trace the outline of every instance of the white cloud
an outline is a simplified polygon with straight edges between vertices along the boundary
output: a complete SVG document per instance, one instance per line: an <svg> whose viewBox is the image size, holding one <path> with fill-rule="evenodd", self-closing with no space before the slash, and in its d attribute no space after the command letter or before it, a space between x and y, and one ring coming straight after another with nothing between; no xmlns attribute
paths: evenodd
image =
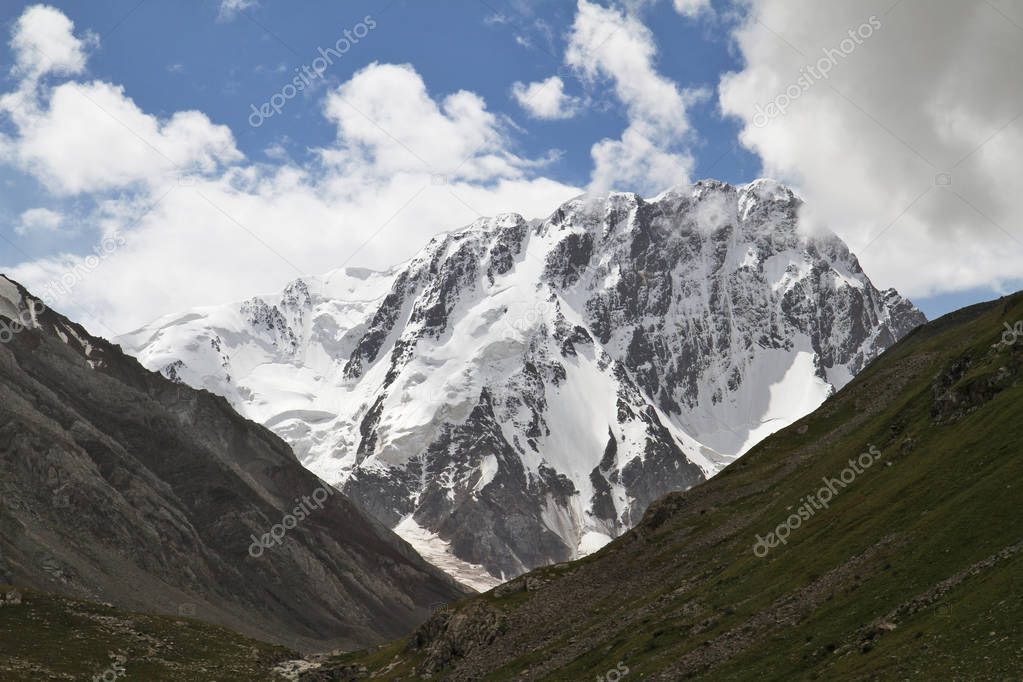
<svg viewBox="0 0 1023 682"><path fill-rule="evenodd" d="M64 224L64 218L61 213L45 208L35 208L24 211L21 215L14 231L21 236L40 231L59 232Z"/></svg>
<svg viewBox="0 0 1023 682"><path fill-rule="evenodd" d="M197 179L194 184L169 187L131 200L110 200L97 210L91 222L102 225L104 235L123 234L126 243L74 287L73 293L54 302L56 309L84 322L90 329L103 335L128 331L160 314L202 305L230 302L275 289L302 275L322 273L344 265L383 268L413 256L434 234L470 223L482 214L516 212L531 217L544 216L580 190L545 179L503 178L484 184L466 181L435 185L426 171L407 171L383 178L370 167L351 174L338 170L318 177L295 165L272 167L240 167L219 178ZM60 255L3 269L41 296L82 258Z"/></svg>
<svg viewBox="0 0 1023 682"><path fill-rule="evenodd" d="M42 74L77 75L85 70L90 39L80 40L73 35L73 24L56 9L35 5L26 10L13 27L11 45L17 59L12 73L21 78L15 90L0 96L0 117L7 116L17 133L0 139L0 159L15 165L40 180L54 193L65 195L120 189L142 182L153 182L183 172L214 172L220 164L241 159L229 128L212 124L204 114L194 111L178 112L165 121L141 111L120 86L99 81L87 82L68 81L50 88L38 83Z"/></svg>
<svg viewBox="0 0 1023 682"><path fill-rule="evenodd" d="M845 238L874 279L915 296L1005 282L1023 274L1023 208L1017 192L1023 166L1023 89L1014 86L1023 67L1023 13L1008 4L979 1L954 3L901 2L822 3L811 0L749 0L749 19L735 31L735 39L747 66L722 79L719 89L722 110L742 120L741 142L762 157L764 173L796 185L817 217ZM822 59L834 62L826 77L814 77L805 67L823 67ZM784 115L765 115L767 105L786 103ZM879 27L868 32L872 15ZM1015 24L1005 17L1015 11Z"/></svg>
<svg viewBox="0 0 1023 682"><path fill-rule="evenodd" d="M220 0L218 18L221 21L229 21L233 19L240 13L244 11L258 6L257 0Z"/></svg>
<svg viewBox="0 0 1023 682"><path fill-rule="evenodd" d="M94 36L88 34L82 39L76 38L73 33L74 25L65 15L55 8L44 5L33 5L25 10L14 25L10 45L14 58L13 75L34 80L46 74L69 75L79 74L84 70L86 61L86 48L98 42Z"/></svg>
<svg viewBox="0 0 1023 682"><path fill-rule="evenodd" d="M477 94L461 91L442 96L431 96L419 74L410 66L372 64L326 96L323 114L337 126L338 140L317 153L318 163L298 165L279 149L271 150L268 163L254 163L237 153L230 129L213 124L200 112L180 112L162 120L140 109L119 86L102 82L69 82L0 97L0 116L9 118L17 132L0 158L40 178L55 193L93 200L95 206L82 222L95 227L95 254L64 254L0 268L39 294L53 296L56 309L82 321L94 332L107 336L134 328L160 314L207 304L230 302L276 288L301 275L322 273L344 265L384 268L412 256L436 233L465 225L482 215L516 211L530 217L544 216L580 190L536 175L546 161L517 156L509 130ZM53 285L73 280L73 291L63 296ZM179 165L191 169L180 179L173 169ZM12 106L18 98L30 106Z"/></svg>
<svg viewBox="0 0 1023 682"><path fill-rule="evenodd" d="M139 182L154 182L174 176L181 170L211 172L222 162L238 161L241 157L229 128L212 124L204 114L195 111L179 112L164 121L141 111L119 86L94 80L90 83L66 82L47 92L49 99L38 106L24 97L0 98L0 113L7 113L17 126L19 135L12 138L9 152L16 164L39 179L54 193L67 195L123 188Z"/></svg>
<svg viewBox="0 0 1023 682"><path fill-rule="evenodd" d="M579 99L568 95L564 92L564 82L559 76L553 76L542 81L526 84L519 82L514 83L512 87L512 95L520 106L531 116L535 118L548 120L565 119L573 117L579 110L581 103Z"/></svg>
<svg viewBox="0 0 1023 682"><path fill-rule="evenodd" d="M482 97L467 91L457 91L438 102L432 99L418 73L410 65L372 64L359 72L327 97L325 107L326 116L338 125L339 148L324 151L324 157L328 162L360 167L384 175L406 172L436 174L454 179L489 180L498 177L519 177L531 164L508 151L509 143L496 116L487 110Z"/></svg>
<svg viewBox="0 0 1023 682"><path fill-rule="evenodd" d="M702 13L707 12L711 10L711 5L710 0L673 0L673 6L678 13L686 17L691 18L697 17Z"/></svg>
<svg viewBox="0 0 1023 682"><path fill-rule="evenodd" d="M713 15L711 0L671 0L672 5L678 14L689 19L694 19L704 14ZM615 0L615 4L619 5L632 15L640 15L650 7L657 4L661 0Z"/></svg>
<svg viewBox="0 0 1023 682"><path fill-rule="evenodd" d="M673 82L659 74L655 68L656 46L652 34L636 17L583 0L579 0L577 13L569 38L564 61L592 82L605 77L611 80L615 95L626 107L629 124L619 140L601 140L591 149L595 166L591 181L591 190L599 194L612 187L643 192L657 192L669 186L688 182L694 159L686 146L692 134L687 114L687 106L706 94L700 91L682 91Z"/></svg>

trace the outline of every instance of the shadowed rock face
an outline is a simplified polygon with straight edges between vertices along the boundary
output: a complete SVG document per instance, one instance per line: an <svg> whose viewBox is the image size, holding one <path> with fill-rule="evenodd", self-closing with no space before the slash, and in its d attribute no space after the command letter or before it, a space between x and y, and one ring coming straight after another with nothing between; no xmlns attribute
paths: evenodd
<svg viewBox="0 0 1023 682"><path fill-rule="evenodd" d="M29 324L0 343L0 584L10 583L108 602L124 608L192 616L228 626L252 636L308 649L365 645L411 631L435 607L464 595L465 591L420 558L411 547L300 465L287 445L270 431L237 415L223 398L173 382L144 368L119 349L46 308L22 288L0 277L0 323L19 317ZM263 547L252 544L278 524L289 527L279 545Z"/></svg>
<svg viewBox="0 0 1023 682"><path fill-rule="evenodd" d="M806 235L797 230L800 201L789 189L763 179L742 187L708 180L646 200L630 193L569 201L543 221L510 214L482 220L434 239L413 259L384 273L344 270L293 282L281 295L159 320L123 339L146 366L225 396L244 414L265 424L292 443L304 463L389 527L423 529L447 552L503 578L592 551L636 523L654 498L703 482L762 438L810 411L925 317L896 292L876 289L842 241L831 234Z"/></svg>

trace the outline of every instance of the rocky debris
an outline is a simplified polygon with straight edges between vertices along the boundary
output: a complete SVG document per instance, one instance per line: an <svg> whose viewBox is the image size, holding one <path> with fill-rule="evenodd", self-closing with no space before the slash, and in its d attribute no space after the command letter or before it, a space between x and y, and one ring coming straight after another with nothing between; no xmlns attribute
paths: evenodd
<svg viewBox="0 0 1023 682"><path fill-rule="evenodd" d="M967 354L949 363L935 375L932 381L933 404L931 410L931 417L936 424L946 424L960 420L994 398L998 393L1015 384L1018 379L1021 364L1018 357L1011 356L1004 359L1007 364L993 367L988 361L983 370L975 372L969 371L978 363Z"/></svg>
<svg viewBox="0 0 1023 682"><path fill-rule="evenodd" d="M456 611L441 610L420 627L410 639L408 646L410 651L425 653L425 660L420 667L420 674L427 675L438 673L475 650L490 645L504 630L506 622L500 611L484 602L478 602L467 608Z"/></svg>
<svg viewBox="0 0 1023 682"><path fill-rule="evenodd" d="M347 666L332 666L326 667L315 667L301 672L294 678L298 682L349 682L369 678L368 667L355 665Z"/></svg>
<svg viewBox="0 0 1023 682"><path fill-rule="evenodd" d="M533 592L538 591L550 584L551 580L535 574L528 574L519 578L502 584L493 589L492 593L495 598L500 599L504 598L519 592Z"/></svg>
<svg viewBox="0 0 1023 682"><path fill-rule="evenodd" d="M939 582L926 591L898 605L888 613L867 625L842 645L835 648L834 653L838 655L846 655L855 651L866 653L873 649L878 639L898 628L897 622L904 620L925 609L929 609L939 604L954 589L969 579L979 576L1000 563L1013 558L1023 550L1023 541L1008 546Z"/></svg>
<svg viewBox="0 0 1023 682"><path fill-rule="evenodd" d="M0 591L0 607L7 606L14 606L22 604L22 593L16 589L10 589L5 591Z"/></svg>
<svg viewBox="0 0 1023 682"><path fill-rule="evenodd" d="M928 608L938 602L954 589L968 579L979 576L1000 563L1010 560L1023 551L1023 540L1007 546L941 581L927 591L896 607L882 619L881 623L896 622L909 616L924 608ZM870 627L879 628L879 624Z"/></svg>

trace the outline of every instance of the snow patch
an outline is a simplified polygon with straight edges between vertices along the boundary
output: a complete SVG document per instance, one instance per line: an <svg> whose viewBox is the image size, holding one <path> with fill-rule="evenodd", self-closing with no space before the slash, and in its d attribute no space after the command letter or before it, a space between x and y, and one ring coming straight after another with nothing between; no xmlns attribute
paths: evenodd
<svg viewBox="0 0 1023 682"><path fill-rule="evenodd" d="M583 534L578 545L578 553L580 557L592 554L611 542L612 538L606 534L594 531L590 531Z"/></svg>
<svg viewBox="0 0 1023 682"><path fill-rule="evenodd" d="M444 571L460 582L482 593L504 582L493 576L484 567L463 561L454 555L450 548L450 544L434 533L420 526L412 517L408 515L393 530L414 548L425 560Z"/></svg>

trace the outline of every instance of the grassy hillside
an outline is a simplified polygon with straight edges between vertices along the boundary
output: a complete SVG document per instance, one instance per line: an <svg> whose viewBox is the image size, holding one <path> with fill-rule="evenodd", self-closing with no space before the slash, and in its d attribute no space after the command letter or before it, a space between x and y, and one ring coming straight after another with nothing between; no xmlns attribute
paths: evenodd
<svg viewBox="0 0 1023 682"><path fill-rule="evenodd" d="M143 615L92 602L70 599L32 590L21 590L21 604L0 604L0 680L78 680L107 679L187 681L198 680L243 681L280 679L270 672L276 663L298 657L297 653L283 647L252 640L222 628L191 619ZM0 588L1 595L11 588Z"/></svg>
<svg viewBox="0 0 1023 682"><path fill-rule="evenodd" d="M281 679L270 672L278 661L297 658L296 654L285 648L248 639L225 629L190 619L129 613L107 606L22 589L21 604L0 604L0 679L7 681L122 679L190 682L195 680L242 681ZM1 596L11 588L0 588Z"/></svg>
<svg viewBox="0 0 1023 682"><path fill-rule="evenodd" d="M708 483L655 503L637 528L590 558L533 572L495 590L441 610L410 639L336 659L319 673L332 669L337 678L405 679L427 673L435 679L518 679L587 680L711 678L717 680L865 679L1022 679L1023 664L1023 336L1011 343L1004 325L1023 320L1023 295L964 309L914 331L813 414L768 439ZM829 496L823 479L839 479ZM786 539L768 547L771 531Z"/></svg>

